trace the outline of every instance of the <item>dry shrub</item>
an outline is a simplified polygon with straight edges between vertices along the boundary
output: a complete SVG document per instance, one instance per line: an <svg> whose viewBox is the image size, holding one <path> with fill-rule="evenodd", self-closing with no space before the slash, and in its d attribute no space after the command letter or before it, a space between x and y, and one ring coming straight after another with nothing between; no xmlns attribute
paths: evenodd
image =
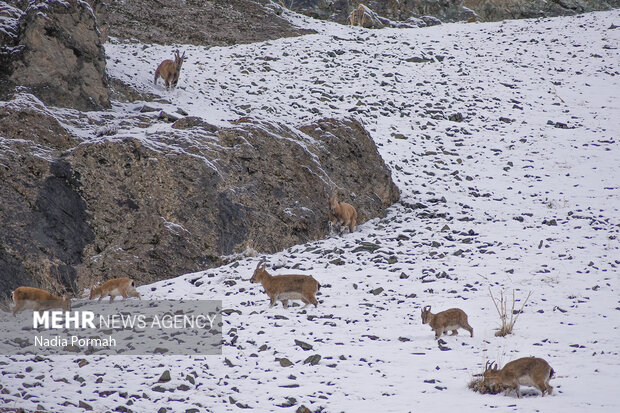
<svg viewBox="0 0 620 413"><path fill-rule="evenodd" d="M509 334L511 334L514 326L525 305L529 299L532 293L530 290L519 311L515 313L515 305L516 301L514 288L512 294L512 303L509 318L508 315L508 298L504 296L503 291L500 291L500 296L497 300L493 295L491 288L489 286L489 292L493 301L501 321L501 328L494 335L503 337Z"/></svg>

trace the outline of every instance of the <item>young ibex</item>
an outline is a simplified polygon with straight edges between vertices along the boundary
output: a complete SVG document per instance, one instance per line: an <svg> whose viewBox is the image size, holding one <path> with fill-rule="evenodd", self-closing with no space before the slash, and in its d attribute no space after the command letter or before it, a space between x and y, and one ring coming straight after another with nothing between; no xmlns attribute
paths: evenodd
<svg viewBox="0 0 620 413"><path fill-rule="evenodd" d="M470 332L471 337L473 337L473 328L468 323L468 318L466 314L462 309L454 308L435 314L431 314L431 306L427 306L422 309L422 324L429 324L435 333L435 338L438 339L443 333L447 333L448 331L452 331L452 335L457 335L458 333L457 329L462 328Z"/></svg>
<svg viewBox="0 0 620 413"><path fill-rule="evenodd" d="M253 283L261 283L270 299L270 307L273 307L277 300L282 301L283 307L287 309L289 300L302 300L305 304L305 308L308 304L312 304L317 308L318 302L315 296L321 285L312 276L306 275L298 275L292 274L273 276L266 271L264 263L259 262L250 281Z"/></svg>
<svg viewBox="0 0 620 413"><path fill-rule="evenodd" d="M502 369L498 369L497 364L487 362L483 376L484 378L482 384L489 387L499 386L506 389L505 395L508 395L511 390L515 390L518 398L521 398L520 385L535 386L542 392L543 397L546 391L551 396L553 389L548 383L550 378L552 378L555 372L546 361L540 358L530 357L525 357L507 363Z"/></svg>
<svg viewBox="0 0 620 413"><path fill-rule="evenodd" d="M349 233L353 232L357 222L357 213L354 207L347 203L338 201L335 193L328 198L328 216L331 225L336 224L339 230L343 230L342 225L349 228Z"/></svg>
<svg viewBox="0 0 620 413"><path fill-rule="evenodd" d="M69 297L66 295L62 298L53 295L47 291L36 288L23 286L18 288L11 294L15 305L12 312L15 317L18 312L27 309L32 309L35 311L42 311L54 308L61 308L66 311L71 311L71 305Z"/></svg>
<svg viewBox="0 0 620 413"><path fill-rule="evenodd" d="M124 301L129 296L141 299L140 295L136 290L134 281L129 278L116 278L108 281L98 287L91 288L89 299L93 299L99 297L98 301L101 301L105 296L110 296L110 301L113 301L116 296L122 296Z"/></svg>
<svg viewBox="0 0 620 413"><path fill-rule="evenodd" d="M174 89L177 85L181 68L185 58L185 51L182 56L179 56L179 52L178 49L175 53L174 60L164 60L157 68L155 72L154 79L154 84L158 84L157 83L158 76L164 78L165 86L168 89L171 85Z"/></svg>

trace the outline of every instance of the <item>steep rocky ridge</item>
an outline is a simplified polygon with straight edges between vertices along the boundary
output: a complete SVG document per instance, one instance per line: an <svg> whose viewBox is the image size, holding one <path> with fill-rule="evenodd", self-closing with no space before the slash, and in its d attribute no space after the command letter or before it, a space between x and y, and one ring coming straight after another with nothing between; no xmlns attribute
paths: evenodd
<svg viewBox="0 0 620 413"><path fill-rule="evenodd" d="M67 129L74 122L85 121L84 115L61 116L53 113L33 96L18 95L14 100L0 107L0 128L3 132L0 153L0 220L5 223L0 239L0 267L2 291L9 291L21 284L41 285L53 289L69 288L75 290L94 279L130 276L142 284L221 264L223 257L250 248L263 252L273 252L291 245L325 237L327 233L327 195L333 186L345 200L357 205L361 222L384 214L387 207L398 199L399 193L371 138L358 121L326 119L296 129L245 118L233 127L216 127L194 118L185 118L156 136L139 139L123 134L77 139ZM123 122L147 125L160 121L157 112L126 116Z"/></svg>
<svg viewBox="0 0 620 413"><path fill-rule="evenodd" d="M336 21L347 25L349 14L361 4L365 4L382 17L395 21L401 22L425 16L431 16L437 18L443 22L466 21L472 19L483 21L494 21L508 19L561 16L600 10L607 10L620 7L620 0L335 0L331 1L321 0L285 0L284 4L294 11L318 18Z"/></svg>
<svg viewBox="0 0 620 413"><path fill-rule="evenodd" d="M578 14L593 11L609 10L620 7L620 0L464 0L463 4L467 7L475 11L481 21L496 21L510 19L549 17Z"/></svg>

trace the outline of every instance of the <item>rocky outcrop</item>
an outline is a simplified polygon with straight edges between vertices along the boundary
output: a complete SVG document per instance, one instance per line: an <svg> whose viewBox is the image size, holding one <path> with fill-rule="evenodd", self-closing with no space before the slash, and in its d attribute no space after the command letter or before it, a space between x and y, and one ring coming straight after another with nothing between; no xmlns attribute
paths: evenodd
<svg viewBox="0 0 620 413"><path fill-rule="evenodd" d="M148 43L171 44L184 44L226 46L234 44L256 42L309 33L314 32L296 27L280 16L281 7L270 0L238 0L216 1L182 0L159 0L154 8L152 0L112 1L108 6L108 22L111 36L123 39Z"/></svg>
<svg viewBox="0 0 620 413"><path fill-rule="evenodd" d="M224 257L251 248L260 252L273 252L295 244L322 238L327 234L327 195L332 186L337 188L341 199L356 205L360 222L384 215L386 208L398 199L398 191L372 140L360 123L351 119L326 119L295 129L287 126L242 119L232 128L219 128L194 117L177 121L175 127L149 140L108 137L78 143L35 97L21 97L0 109L0 219L3 224L0 240L0 291L8 292L20 284L42 285L47 288L63 286L75 290L95 279L130 276L142 284L221 264Z"/></svg>
<svg viewBox="0 0 620 413"><path fill-rule="evenodd" d="M464 5L469 8L475 11L481 21L497 21L507 19L536 18L578 14L592 11L607 10L620 7L620 0L464 0Z"/></svg>
<svg viewBox="0 0 620 413"><path fill-rule="evenodd" d="M17 23L17 29L2 38L1 55L4 70L0 74L0 81L7 89L17 86L26 87L46 103L52 105L87 110L106 108L110 106L105 69L105 60L101 37L94 12L88 3L76 0L48 2L44 1L22 2L13 2L14 7L5 3L0 6L0 10L8 11L9 17L0 17L0 22Z"/></svg>
<svg viewBox="0 0 620 413"><path fill-rule="evenodd" d="M290 7L292 10L318 18L333 20L345 24L350 24L349 16L362 5L370 9L378 15L380 20L388 20L382 22L384 26L389 26L391 21L393 26L402 27L397 22L405 22L410 19L428 16L437 18L444 22L463 21L475 19L475 13L463 6L463 0L335 0L331 1L319 0L295 0ZM419 20L413 25L420 25Z"/></svg>
<svg viewBox="0 0 620 413"><path fill-rule="evenodd" d="M357 9L353 10L349 16L349 24L353 26L358 26L368 28L381 28L385 27L385 22L373 11L364 5L360 4ZM389 22L386 23L389 25Z"/></svg>

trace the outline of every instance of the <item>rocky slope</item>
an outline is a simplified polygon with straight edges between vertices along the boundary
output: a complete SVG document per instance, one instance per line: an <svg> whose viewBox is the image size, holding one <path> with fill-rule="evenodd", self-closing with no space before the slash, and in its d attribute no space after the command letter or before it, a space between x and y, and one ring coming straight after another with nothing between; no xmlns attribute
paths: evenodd
<svg viewBox="0 0 620 413"><path fill-rule="evenodd" d="M295 27L280 16L280 8L276 3L269 0L238 0L216 1L188 0L160 0L154 8L152 0L135 0L126 2L113 1L108 3L106 19L110 29L110 35L118 38L148 43L171 44L193 44L222 46L243 43L254 42L299 35L311 31Z"/></svg>
<svg viewBox="0 0 620 413"><path fill-rule="evenodd" d="M620 7L620 1L616 0L466 0L336 0L332 1L318 0L286 0L281 3L293 10L316 18L333 20L340 23L348 24L348 15L362 3L386 19L401 22L425 16L432 16L444 22L465 21L472 19L483 21L495 21L499 20L568 15L600 10L607 10Z"/></svg>
<svg viewBox="0 0 620 413"><path fill-rule="evenodd" d="M401 201L388 209L387 217L368 221L354 233L294 246L275 254L240 260L221 267L137 287L144 299L223 300L223 355L155 356L132 357L27 355L0 357L0 403L8 407L54 411L168 411L266 412L418 411L607 413L620 410L617 386L620 376L619 308L620 195L619 108L616 90L619 86L620 11L570 17L475 24L448 24L418 30L368 30L325 22L313 22L321 34L210 50L194 46L185 47L195 59L185 67L177 90L169 93L152 85L153 62L170 54L171 46L116 43L106 44L110 77L134 84L143 93L159 93L173 104L148 103L172 114L176 105L219 126L218 119L238 119L237 111L292 127L315 124L328 113L336 117L354 113L370 133L401 191ZM144 105L135 103L74 119L91 145L97 142L87 131L99 123L102 133L117 125L116 135L101 135L102 142L124 141L128 152L134 139L166 151L170 142L160 133L176 131L179 146L208 126L177 130L148 118L160 112L138 112ZM473 393L466 385L492 359L502 365L519 357L544 357L556 371L551 398L523 385L523 397ZM293 272L313 275L321 284L318 307L271 307L261 287L248 281L258 261L264 258L275 275ZM475 333L435 339L430 327L421 323L420 308L432 304L433 312L457 306L467 312ZM511 336L495 337L500 321L488 290L517 296L516 312L532 291ZM80 300L74 307L95 308L89 300ZM13 316L0 311L0 323ZM17 319L27 321L31 313L21 313Z"/></svg>
<svg viewBox="0 0 620 413"><path fill-rule="evenodd" d="M0 164L0 219L5 224L0 238L0 285L6 294L19 285L35 285L58 290L67 289L76 292L96 279L130 276L142 284L223 263L221 257L251 249L270 253L300 242L322 238L327 234L327 195L333 189L358 206L361 222L384 214L387 207L398 199L398 191L368 132L354 119L325 119L294 127L245 117L216 127L179 109L174 115L161 111L175 108L152 93L139 93L116 78L109 89L102 42L109 35L163 42L180 41L213 44L264 39L301 33L262 2L236 1L225 5L169 1L152 13L139 13L149 2L91 2L4 2L0 4L4 65L2 81L4 102L0 102ZM138 99L161 101L109 113L84 111L109 107L111 97L129 102ZM221 30L196 31L187 26L218 15ZM173 11L181 10L194 16L202 5L208 10L194 20ZM135 131L156 128L145 137L135 137ZM255 25L255 30L244 31L234 24ZM136 12L142 19L131 20ZM59 106L78 110L61 110Z"/></svg>
<svg viewBox="0 0 620 413"><path fill-rule="evenodd" d="M158 117L159 111L124 117L124 122L161 125L167 130L146 140L121 135L109 139L92 136L80 141L59 123L56 116L33 97L21 96L0 108L0 124L2 128L1 219L5 224L0 238L1 264L5 292L25 282L45 285L54 280L77 291L76 279L87 280L123 276L130 276L144 283L220 264L221 257L251 248L259 251L274 252L287 246L323 237L327 234L327 196L333 186L344 199L357 205L361 221L384 214L386 208L398 199L398 192L369 135L357 121L326 119L295 129L281 125L246 120L233 127L216 127L194 118L182 118L171 127Z"/></svg>
<svg viewBox="0 0 620 413"><path fill-rule="evenodd" d="M480 21L496 21L508 19L514 19L547 17L571 15L593 11L608 10L620 7L620 0L464 0L463 5L475 11Z"/></svg>

